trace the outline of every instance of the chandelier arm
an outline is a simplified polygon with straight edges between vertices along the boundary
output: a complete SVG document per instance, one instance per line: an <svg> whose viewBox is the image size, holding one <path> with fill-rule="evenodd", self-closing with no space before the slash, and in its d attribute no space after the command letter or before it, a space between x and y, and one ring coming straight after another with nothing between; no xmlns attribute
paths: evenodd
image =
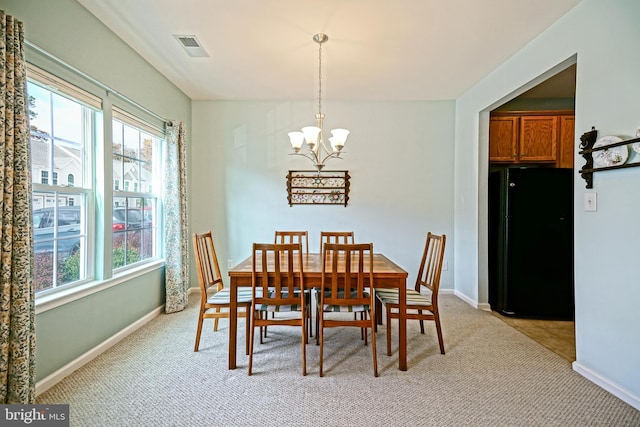
<svg viewBox="0 0 640 427"><path fill-rule="evenodd" d="M324 164L326 160L330 159L331 158L335 158L343 160L342 159L342 157L340 157L340 153L339 153L334 152L329 154L323 158L321 163Z"/></svg>
<svg viewBox="0 0 640 427"><path fill-rule="evenodd" d="M289 153L289 155L293 155L302 156L310 160L315 165L319 164L319 159L315 152L311 151L312 154L313 152L313 156L308 153L304 153L300 152L296 153L297 152ZM324 163L324 162L325 161L321 162Z"/></svg>

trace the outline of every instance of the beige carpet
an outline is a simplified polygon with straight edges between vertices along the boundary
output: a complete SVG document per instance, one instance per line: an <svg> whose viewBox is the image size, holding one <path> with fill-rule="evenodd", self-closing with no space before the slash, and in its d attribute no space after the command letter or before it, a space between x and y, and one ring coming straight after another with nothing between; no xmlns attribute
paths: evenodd
<svg viewBox="0 0 640 427"><path fill-rule="evenodd" d="M199 353L192 352L197 312L194 297L188 309L180 313L160 316L40 396L36 403L70 403L71 426L448 426L640 426L640 412L572 371L570 363L488 313L476 310L452 295L441 297L446 355L439 354L433 323L427 324L427 334L420 336L417 322L409 322L408 372L397 370L397 333L392 357L385 356L385 327L378 330L378 358L380 377L373 378L370 346L365 348L356 329L328 330L325 334L325 377L318 377L318 346L307 345L308 375L302 378L299 337L292 328L270 328L268 342L256 346L253 377L247 377L247 358L243 352L244 335L239 336L238 370L227 371L227 323L216 334L211 330L212 322L205 324Z"/></svg>

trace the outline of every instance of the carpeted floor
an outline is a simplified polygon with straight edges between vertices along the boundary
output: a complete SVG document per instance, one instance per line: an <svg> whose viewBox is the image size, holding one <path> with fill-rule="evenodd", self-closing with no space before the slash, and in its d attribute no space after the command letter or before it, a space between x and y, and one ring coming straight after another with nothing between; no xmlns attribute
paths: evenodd
<svg viewBox="0 0 640 427"><path fill-rule="evenodd" d="M476 310L452 295L442 295L441 300L446 356L439 353L433 325L429 322L425 336L420 336L417 322L408 322L408 372L397 370L397 339L391 357L386 356L384 325L377 333L380 377L373 377L370 347L365 347L356 328L329 330L325 333L325 377L318 377L318 346L307 345L307 377L301 375L300 338L293 328L270 328L268 342L256 345L253 376L247 377L247 358L244 354L244 328L240 327L238 369L227 371L227 323L216 334L211 330L212 322L205 323L200 352L192 352L197 313L196 299L192 297L190 307L182 312L158 317L38 397L37 403L70 403L71 426L475 426L640 426L640 412L572 371L569 362L488 313Z"/></svg>

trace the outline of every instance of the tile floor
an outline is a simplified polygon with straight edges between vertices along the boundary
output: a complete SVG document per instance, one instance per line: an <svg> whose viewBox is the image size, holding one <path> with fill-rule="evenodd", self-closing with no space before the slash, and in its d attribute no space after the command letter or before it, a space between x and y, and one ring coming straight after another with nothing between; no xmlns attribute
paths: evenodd
<svg viewBox="0 0 640 427"><path fill-rule="evenodd" d="M518 318L503 316L494 311L493 314L514 328L533 339L570 362L575 361L575 326L573 321L563 321L534 319Z"/></svg>

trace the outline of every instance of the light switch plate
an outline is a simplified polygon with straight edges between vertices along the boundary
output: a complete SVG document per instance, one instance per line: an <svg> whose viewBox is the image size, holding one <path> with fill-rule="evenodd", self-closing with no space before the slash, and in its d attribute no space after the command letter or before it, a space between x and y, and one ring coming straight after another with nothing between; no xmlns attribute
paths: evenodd
<svg viewBox="0 0 640 427"><path fill-rule="evenodd" d="M584 211L589 212L595 212L597 209L597 199L596 194L595 192L591 192L589 193L585 193L584 196Z"/></svg>

